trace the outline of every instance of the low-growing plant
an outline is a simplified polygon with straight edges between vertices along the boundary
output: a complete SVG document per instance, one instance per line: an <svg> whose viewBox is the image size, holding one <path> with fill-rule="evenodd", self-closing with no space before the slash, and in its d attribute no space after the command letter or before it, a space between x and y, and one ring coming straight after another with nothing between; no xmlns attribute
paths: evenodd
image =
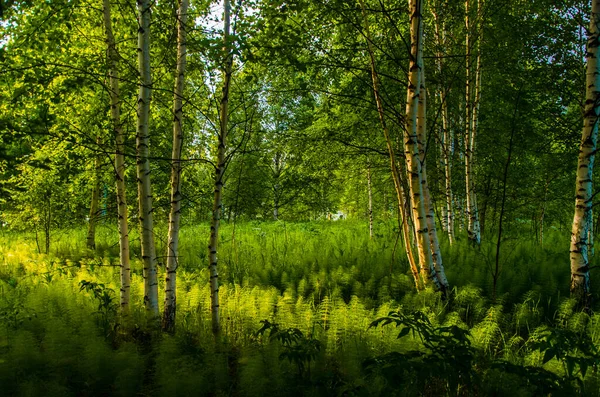
<svg viewBox="0 0 600 397"><path fill-rule="evenodd" d="M419 349L414 349L404 352L392 352L366 360L364 364L367 373L381 373L390 384L396 383L400 378L402 382L413 383L419 391L438 384L445 392L473 386L478 378L474 367L475 351L471 344L469 331L455 326L434 326L423 312L417 311L407 314L397 311L392 311L386 316L373 321L369 327L374 328L380 326L392 325L401 328L396 338L400 339L412 334L413 339L420 343Z"/></svg>
<svg viewBox="0 0 600 397"><path fill-rule="evenodd" d="M311 335L307 336L297 328L281 328L279 324L270 322L267 320L261 320L262 327L254 334L257 336L262 336L268 331L270 341L279 341L284 349L279 356L279 360L287 359L290 363L294 363L297 367L299 376L304 377L305 373L310 377L311 362L315 360L322 348L322 343L318 340L313 338Z"/></svg>

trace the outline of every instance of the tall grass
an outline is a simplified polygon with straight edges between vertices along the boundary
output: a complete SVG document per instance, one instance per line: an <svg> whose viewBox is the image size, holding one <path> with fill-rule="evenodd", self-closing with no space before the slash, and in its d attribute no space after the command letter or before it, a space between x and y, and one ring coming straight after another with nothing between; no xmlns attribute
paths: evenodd
<svg viewBox="0 0 600 397"><path fill-rule="evenodd" d="M429 291L416 294L401 243L395 244L397 230L393 223L376 223L376 237L370 241L365 223L341 222L225 224L222 230L219 253L221 307L225 347L212 344L207 263L207 224L182 228L177 298L178 308L176 336L160 335L145 327L145 317L141 308L143 283L140 258L133 258L132 302L137 302L129 325L121 324L114 307L101 302L80 287L82 281L102 284L116 304L118 300L118 236L109 227L98 228L96 252L85 250L85 230L58 232L49 256L37 254L35 240L29 236L3 232L0 239L0 394L9 395L333 395L374 395L502 394L516 387L534 394L538 389L510 371L491 365L498 360L525 368L539 368L565 378L566 374L559 356L543 364L543 354L530 343L547 328L582 334L600 344L600 316L578 312L568 298L568 241L559 234L550 235L545 249L523 239L505 242L496 302L491 301L491 270L496 248L485 243L477 250L463 242L442 248L448 277L455 290L450 302ZM385 365L372 373L362 363L396 352L427 351L418 336L411 334L398 339L398 330L392 327L368 327L373 321L393 311L411 313L418 310L436 327L458 327L469 331L469 341L477 353L479 382L468 391L450 390L440 374L424 389L417 383L403 384L402 389L386 376ZM291 347L258 333L262 319L277 324L281 330L297 329L302 336ZM574 390L590 395L600 395L598 373L590 370ZM305 352L312 340L319 346L314 357ZM164 242L157 232L158 252L165 252ZM594 279L593 290L600 287Z"/></svg>

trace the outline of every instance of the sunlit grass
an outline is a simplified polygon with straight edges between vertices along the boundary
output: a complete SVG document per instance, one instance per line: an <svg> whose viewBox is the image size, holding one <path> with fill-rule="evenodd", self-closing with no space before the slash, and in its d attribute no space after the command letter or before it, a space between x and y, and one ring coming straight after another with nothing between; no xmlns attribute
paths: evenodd
<svg viewBox="0 0 600 397"><path fill-rule="evenodd" d="M470 330L470 341L481 357L480 376L487 381L477 387L496 393L523 386L516 379L490 368L488 363L497 360L543 368L564 377L564 370L556 359L542 365L540 353L527 347L529 338L549 326L589 335L594 344L600 343L600 316L578 312L568 297L568 255L563 252L558 234L547 237L554 242L542 248L523 239L505 243L497 301L492 302L490 272L496 247L484 243L479 250L460 242L454 246L442 245L449 280L455 288L451 302L430 291L416 294L400 242L394 252L394 223L377 223L375 240L369 240L365 223L353 222L292 223L288 222L227 224L222 229L219 253L221 316L226 349L214 346L211 331L206 245L207 225L186 226L181 233L181 264L178 275L176 336L158 336L144 326L146 322L142 305L143 283L140 258L132 257L132 300L134 307L127 331L113 310L105 310L86 292L79 289L82 280L104 284L118 303L119 279L117 235L108 227L99 227L96 252L86 250L84 229L57 233L49 255L38 254L34 236L4 232L0 237L0 382L6 395L75 395L79 394L160 395L220 394L263 395L302 394L325 395L351 389L364 396L391 392L384 374L369 375L361 365L365 360L390 353L424 348L419 338L411 334L398 339L398 330L392 327L369 328L369 323L394 311L424 313L434 327L453 326ZM312 362L310 375L291 361L279 359L283 347L255 336L262 319L278 324L283 329L296 328L307 338L318 340L323 347ZM585 378L587 395L597 395L598 374L590 370ZM158 237L159 256L165 245ZM407 395L420 392L407 386ZM162 266L159 289L164 286Z"/></svg>

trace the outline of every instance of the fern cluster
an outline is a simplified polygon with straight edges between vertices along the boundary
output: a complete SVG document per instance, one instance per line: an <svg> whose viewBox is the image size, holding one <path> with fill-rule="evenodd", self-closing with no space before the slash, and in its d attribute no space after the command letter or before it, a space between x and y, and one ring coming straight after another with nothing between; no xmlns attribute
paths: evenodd
<svg viewBox="0 0 600 397"><path fill-rule="evenodd" d="M249 223L225 227L219 255L223 282L220 291L224 343L214 345L210 321L210 300L205 253L190 248L204 245L200 226L182 229L182 264L178 273L178 310L176 335L162 335L145 326L146 317L140 305L134 305L128 320L120 318L117 305L119 281L115 234L101 227L95 255L85 250L85 234L80 231L65 233L49 256L37 254L34 240L25 235L3 234L0 238L0 395L249 395L396 395L503 394L519 390L525 395L556 393L600 395L597 346L600 342L600 315L579 312L568 297L568 260L559 250L541 249L525 241L514 242L503 268L496 300L492 300L485 245L479 252L460 243L443 247L448 276L455 287L448 301L429 290L416 294L401 248L394 252L394 224L377 224L378 239L370 240L364 223L283 224L279 223ZM142 302L143 282L139 258L134 258L131 288L132 302ZM384 321L400 326L369 327Z"/></svg>

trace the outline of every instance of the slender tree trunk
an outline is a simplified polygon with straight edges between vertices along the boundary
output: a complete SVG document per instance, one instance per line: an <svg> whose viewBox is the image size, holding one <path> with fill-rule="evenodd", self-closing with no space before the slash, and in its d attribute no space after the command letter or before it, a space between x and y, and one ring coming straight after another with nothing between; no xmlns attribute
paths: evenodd
<svg viewBox="0 0 600 397"><path fill-rule="evenodd" d="M466 206L468 221L467 230L469 241L477 245L481 243L479 217L476 201L473 167L475 130L477 122L477 116L479 88L480 77L476 76L480 74L480 56L477 57L477 69L475 79L475 88L474 90L472 79L472 30L476 27L471 24L470 17L470 0L465 0L466 49L466 64L465 68L466 78L465 121L465 172L466 194Z"/></svg>
<svg viewBox="0 0 600 397"><path fill-rule="evenodd" d="M50 195L48 195L47 203L47 207L45 212L44 221L45 253L47 256L50 252L50 240L51 236L52 214L52 201Z"/></svg>
<svg viewBox="0 0 600 397"><path fill-rule="evenodd" d="M449 125L448 94L449 90L445 83L443 75L444 69L444 64L443 57L446 38L445 33L445 27L441 21L437 12L433 12L435 27L435 35L439 50L437 54L438 59L437 63L438 69L442 79L442 83L439 91L439 95L441 103L442 127L442 161L444 170L445 182L445 209L443 212L444 225L447 232L450 244L455 242L454 229L453 198L452 187L451 170L452 136Z"/></svg>
<svg viewBox="0 0 600 397"><path fill-rule="evenodd" d="M417 138L419 149L419 160L421 163L421 182L423 193L423 199L425 208L427 229L430 241L431 253L436 276L441 290L445 294L449 289L449 284L445 275L440 247L436 228L434 207L431 197L427 180L426 161L426 144L427 140L426 117L426 94L424 66L421 58L420 64L421 64L420 94L418 100Z"/></svg>
<svg viewBox="0 0 600 397"><path fill-rule="evenodd" d="M94 170L92 194L89 215L89 220L86 241L87 249L94 250L96 246L95 241L95 236L96 226L99 216L99 209L100 187L101 189L100 178L101 164L99 155L96 155L94 159ZM98 148L101 144L101 140L100 136L97 136L96 141Z"/></svg>
<svg viewBox="0 0 600 397"><path fill-rule="evenodd" d="M365 27L367 45L370 61L373 89L381 125L383 130L390 161L390 168L397 198L399 214L402 218L404 241L408 260L417 290L421 290L423 285L412 250L410 242L410 234L407 216L405 209L405 196L396 159L394 148L385 117L382 101L379 90L379 80L376 68L375 59L370 34L370 30L367 16L363 0L360 0Z"/></svg>
<svg viewBox="0 0 600 397"><path fill-rule="evenodd" d="M549 185L549 181L547 181L545 186L544 193L543 201L539 221L539 238L540 246L542 246L543 248L544 242L544 222L546 207L548 189Z"/></svg>
<svg viewBox="0 0 600 397"><path fill-rule="evenodd" d="M120 263L120 276L121 280L120 295L120 304L122 313L126 314L129 312L130 290L130 260L128 226L128 211L126 198L125 175L125 161L124 157L125 147L125 135L123 131L120 114L121 102L119 87L118 56L116 48L115 39L112 30L112 25L110 0L103 0L103 16L108 56L109 66L110 97L111 105L111 119L116 143L115 166L116 193L117 199Z"/></svg>
<svg viewBox="0 0 600 397"><path fill-rule="evenodd" d="M419 153L417 127L419 103L420 96L425 93L421 92L421 62L423 21L422 23L423 7L423 0L410 0L410 26L411 50L409 68L409 80L407 92L406 119L406 125L404 141L404 148L410 181L410 188L415 227L417 235L417 246L421 275L426 285L432 285L437 289L441 288L434 264L430 243L427 219L425 188L423 181L423 173Z"/></svg>
<svg viewBox="0 0 600 397"><path fill-rule="evenodd" d="M177 15L178 20L177 27L177 62L173 106L173 136L171 182L171 207L169 217L169 223L166 270L164 311L162 325L163 330L171 333L175 332L176 304L176 273L179 262L178 252L181 206L181 177L182 167L181 158L183 143L183 95L185 78L186 58L186 31L188 0L180 0Z"/></svg>
<svg viewBox="0 0 600 397"><path fill-rule="evenodd" d="M502 194L500 211L498 225L498 233L496 245L495 265L492 274L493 289L492 290L492 302L495 303L497 294L497 286L501 272L500 258L503 229L503 222L505 213L507 193L507 184L514 145L514 138L517 126L517 117L519 106L521 91L519 90L515 103L511 132L508 149L506 162L504 168L502 184Z"/></svg>
<svg viewBox="0 0 600 397"><path fill-rule="evenodd" d="M272 174L274 180L273 189L273 218L276 222L279 216L280 200L281 193L280 188L280 184L279 180L282 172L283 166L283 155L276 151L273 161Z"/></svg>
<svg viewBox="0 0 600 397"><path fill-rule="evenodd" d="M141 252L143 264L144 290L144 304L150 316L158 318L158 295L157 262L155 251L153 224L153 214L149 157L149 120L151 93L150 52L149 42L150 38L150 22L151 4L150 0L138 0L139 23L138 30L138 56L140 81L137 114L137 132L136 137L139 216L141 243Z"/></svg>
<svg viewBox="0 0 600 397"><path fill-rule="evenodd" d="M586 53L587 64L586 75L586 95L584 119L584 123L579 153L576 183L576 197L574 217L572 227L570 250L571 284L571 295L577 299L583 307L590 308L591 304L589 253L588 241L590 224L588 216L592 209L593 177L593 163L597 145L598 125L598 118L600 111L600 64L597 59L600 36L600 0L591 0L591 14Z"/></svg>
<svg viewBox="0 0 600 397"><path fill-rule="evenodd" d="M483 18L482 14L483 6L483 0L477 0L477 51L475 69L475 82L473 103L472 110L472 121L471 125L472 129L470 139L471 167L474 162L474 156L475 144L479 123L479 111L481 99L481 83L482 77L481 54L481 44L483 40ZM477 199L477 195L474 186L474 174L472 171L472 207L473 205L472 214L473 234L477 237L473 240L479 245L481 241L481 223Z"/></svg>
<svg viewBox="0 0 600 397"><path fill-rule="evenodd" d="M447 233L449 232L448 225L448 213L447 208L444 202L442 206L440 207L441 215L441 219L440 219L442 230ZM440 165L443 167L443 164ZM443 163L443 159L441 162Z"/></svg>
<svg viewBox="0 0 600 397"><path fill-rule="evenodd" d="M369 229L369 236L372 241L373 238L373 212L372 189L372 185L371 166L370 161L367 157L367 179L368 201L368 207Z"/></svg>
<svg viewBox="0 0 600 397"><path fill-rule="evenodd" d="M446 103L444 102L442 111L444 128L444 138L445 144L443 148L445 183L445 200L447 219L447 228L450 244L453 244L455 240L454 211L453 206L452 175L452 169L450 148L452 136L448 127L448 108Z"/></svg>
<svg viewBox="0 0 600 397"><path fill-rule="evenodd" d="M224 0L224 48L226 56L220 112L220 132L218 138L217 159L215 172L213 208L211 222L211 230L209 242L209 262L212 318L212 326L213 332L216 337L220 335L219 300L218 294L219 290L217 263L217 255L220 219L222 208L222 199L223 179L225 168L225 162L226 140L228 132L228 107L230 84L233 65L233 54L231 50L229 41L230 27L230 0Z"/></svg>

